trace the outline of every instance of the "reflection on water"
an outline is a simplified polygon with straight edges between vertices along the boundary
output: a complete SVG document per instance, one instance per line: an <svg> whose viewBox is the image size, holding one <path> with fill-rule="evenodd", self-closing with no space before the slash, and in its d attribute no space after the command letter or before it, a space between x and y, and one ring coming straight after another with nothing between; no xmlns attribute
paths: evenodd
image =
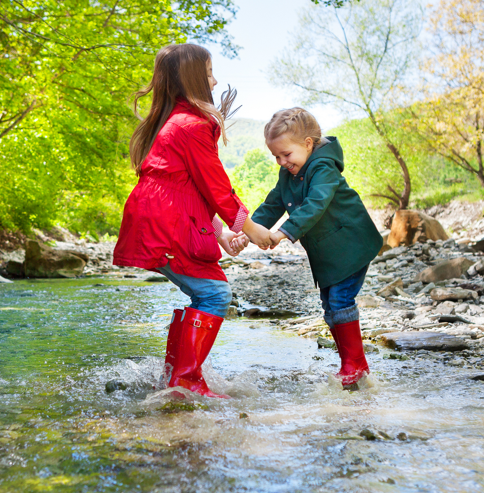
<svg viewBox="0 0 484 493"><path fill-rule="evenodd" d="M212 400L188 393L186 399L178 400L158 386L168 322L173 308L181 306L187 299L167 285L85 279L81 280L23 281L0 287L0 491L5 492L115 492L381 492L475 492L484 490L483 382L469 380L469 370L451 369L434 360L383 360L383 352L368 355L373 372L360 392L345 392L328 374L338 369L338 356L330 349L317 349L316 342L272 329L268 323L239 321L225 323L204 372L213 390L234 396L231 400ZM125 389L106 393L107 381L123 382Z"/></svg>

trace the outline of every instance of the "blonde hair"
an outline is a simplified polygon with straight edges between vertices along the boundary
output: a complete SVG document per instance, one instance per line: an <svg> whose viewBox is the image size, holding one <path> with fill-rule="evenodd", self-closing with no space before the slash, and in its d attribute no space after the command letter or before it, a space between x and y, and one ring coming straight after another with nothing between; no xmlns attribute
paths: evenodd
<svg viewBox="0 0 484 493"><path fill-rule="evenodd" d="M305 140L309 136L313 141L314 145L313 150L329 142L326 138L322 137L321 129L317 121L313 115L304 109L299 107L281 110L275 113L271 119L266 125L264 131L264 135L266 143L274 140L282 135L287 134L293 141L303 144Z"/></svg>

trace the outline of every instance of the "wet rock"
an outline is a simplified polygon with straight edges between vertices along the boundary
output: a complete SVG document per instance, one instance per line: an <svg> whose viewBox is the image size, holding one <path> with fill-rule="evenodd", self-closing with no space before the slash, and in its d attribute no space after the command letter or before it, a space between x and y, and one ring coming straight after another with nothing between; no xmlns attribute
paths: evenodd
<svg viewBox="0 0 484 493"><path fill-rule="evenodd" d="M256 261L251 263L250 262L249 268L252 269L261 269L265 267L266 266L262 263L258 261Z"/></svg>
<svg viewBox="0 0 484 493"><path fill-rule="evenodd" d="M336 347L336 345L334 341L320 336L317 339L318 348L324 348L335 349Z"/></svg>
<svg viewBox="0 0 484 493"><path fill-rule="evenodd" d="M169 280L165 276L161 275L154 275L145 279L146 282L157 283L164 282L168 282Z"/></svg>
<svg viewBox="0 0 484 493"><path fill-rule="evenodd" d="M239 316L238 315L237 307L232 305L230 306L229 306L225 319L232 320L230 319L235 319Z"/></svg>
<svg viewBox="0 0 484 493"><path fill-rule="evenodd" d="M416 317L416 313L413 311L407 311L403 313L401 315L403 319L410 320L414 319Z"/></svg>
<svg viewBox="0 0 484 493"><path fill-rule="evenodd" d="M379 353L379 350L375 345L367 343L364 343L363 346L365 354L375 353Z"/></svg>
<svg viewBox="0 0 484 493"><path fill-rule="evenodd" d="M391 353L383 356L383 359L389 359L394 360L405 361L409 359L409 357L403 354L395 353Z"/></svg>
<svg viewBox="0 0 484 493"><path fill-rule="evenodd" d="M402 441L406 441L408 438L407 434L403 432L400 432L396 437L398 440Z"/></svg>
<svg viewBox="0 0 484 493"><path fill-rule="evenodd" d="M0 277L0 283L12 283L13 281L7 279L1 276Z"/></svg>
<svg viewBox="0 0 484 493"><path fill-rule="evenodd" d="M56 250L46 245L34 240L27 240L26 248L25 267L25 273L26 277L35 278L64 278L75 277L81 275L86 265L85 261L77 256L62 250Z"/></svg>
<svg viewBox="0 0 484 493"><path fill-rule="evenodd" d="M440 223L435 219L420 211L404 210L399 210L394 215L392 223L391 232L388 238L388 244L393 247L397 247L401 245L409 246L418 242L423 243L429 239L434 240L447 240L448 237Z"/></svg>
<svg viewBox="0 0 484 493"><path fill-rule="evenodd" d="M364 440L372 441L376 440L379 438L377 434L369 429L365 428L367 429L364 429L358 434L362 437L366 439Z"/></svg>
<svg viewBox="0 0 484 493"><path fill-rule="evenodd" d="M471 380L478 381L484 381L484 374L479 374L481 375L475 375L470 377Z"/></svg>
<svg viewBox="0 0 484 493"><path fill-rule="evenodd" d="M484 252L484 239L482 239L478 241L472 246L472 249L476 252Z"/></svg>
<svg viewBox="0 0 484 493"><path fill-rule="evenodd" d="M449 334L419 331L417 332L394 332L385 334L381 336L382 342L388 347L392 349L405 350L417 350L424 349L432 351L460 351L469 348L468 344L461 338Z"/></svg>
<svg viewBox="0 0 484 493"><path fill-rule="evenodd" d="M421 290L420 290L418 294L420 295L422 294L426 294L432 291L436 286L434 283L430 283L426 286Z"/></svg>
<svg viewBox="0 0 484 493"><path fill-rule="evenodd" d="M403 288L403 283L401 278L397 278L392 282L388 284L382 288L377 292L377 295L386 298L388 297L396 294L395 288Z"/></svg>
<svg viewBox="0 0 484 493"><path fill-rule="evenodd" d="M467 274L471 277L473 277L479 274L483 274L484 272L484 260L481 260L470 266L468 270L467 269Z"/></svg>
<svg viewBox="0 0 484 493"><path fill-rule="evenodd" d="M243 412L239 414L239 419L246 419L248 418L248 414L244 412Z"/></svg>
<svg viewBox="0 0 484 493"><path fill-rule="evenodd" d="M461 358L455 358L457 359L453 359L447 362L448 365L457 367L461 367L465 365L465 360Z"/></svg>
<svg viewBox="0 0 484 493"><path fill-rule="evenodd" d="M15 277L24 277L24 262L21 262L17 260L8 260L6 264L6 270L8 274L9 275Z"/></svg>
<svg viewBox="0 0 484 493"><path fill-rule="evenodd" d="M444 261L434 266L429 267L421 272L416 276L415 281L421 281L425 283L436 282L454 278L459 278L473 265L472 261L465 257L460 257L453 259Z"/></svg>
<svg viewBox="0 0 484 493"><path fill-rule="evenodd" d="M395 259L401 255L402 255L407 251L407 247L402 246L401 247L393 248L392 249L387 251L373 260L372 263L387 262L388 260L392 260Z"/></svg>
<svg viewBox="0 0 484 493"><path fill-rule="evenodd" d="M478 299L478 295L475 291L458 288L434 288L430 293L431 298L435 301L447 301L445 300L459 301L469 299Z"/></svg>
<svg viewBox="0 0 484 493"><path fill-rule="evenodd" d="M440 322L448 322L453 323L457 322L470 323L469 321L459 315L445 314L440 314L442 315L436 314L438 315L431 315L429 318L437 320Z"/></svg>
<svg viewBox="0 0 484 493"><path fill-rule="evenodd" d="M111 380L106 383L105 386L106 391L108 394L118 390L125 390L128 388L128 384L122 381L115 380Z"/></svg>
<svg viewBox="0 0 484 493"><path fill-rule="evenodd" d="M244 316L250 319L257 318L278 318L282 319L295 317L299 315L298 313L289 310L277 309L252 308L244 311Z"/></svg>

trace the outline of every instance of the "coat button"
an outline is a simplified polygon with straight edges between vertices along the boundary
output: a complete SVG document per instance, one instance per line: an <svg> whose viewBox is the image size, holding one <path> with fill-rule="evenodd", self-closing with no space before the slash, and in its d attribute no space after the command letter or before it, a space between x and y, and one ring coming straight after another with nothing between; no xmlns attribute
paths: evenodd
<svg viewBox="0 0 484 493"><path fill-rule="evenodd" d="M201 231L201 232L205 234L206 232L207 234L207 229L206 228L202 228Z"/></svg>
<svg viewBox="0 0 484 493"><path fill-rule="evenodd" d="M303 181L303 177L300 177L300 180Z"/></svg>
<svg viewBox="0 0 484 493"><path fill-rule="evenodd" d="M292 203L288 203L288 207L291 207L292 205Z"/></svg>
<svg viewBox="0 0 484 493"><path fill-rule="evenodd" d="M232 188L231 193L234 194L235 194L235 190L236 189Z"/></svg>
<svg viewBox="0 0 484 493"><path fill-rule="evenodd" d="M176 258L172 255L169 255L167 252L165 255L168 259L173 259Z"/></svg>

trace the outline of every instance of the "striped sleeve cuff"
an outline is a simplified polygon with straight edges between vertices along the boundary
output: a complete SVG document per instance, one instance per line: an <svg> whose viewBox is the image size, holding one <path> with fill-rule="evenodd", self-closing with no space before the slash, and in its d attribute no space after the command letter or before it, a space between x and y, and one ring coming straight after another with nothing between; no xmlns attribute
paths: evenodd
<svg viewBox="0 0 484 493"><path fill-rule="evenodd" d="M248 216L248 212L244 207L240 207L233 225L233 226L229 229L235 233L237 233L241 232L245 222Z"/></svg>
<svg viewBox="0 0 484 493"><path fill-rule="evenodd" d="M281 227L280 226L279 231L280 231L287 236L289 240L293 243L295 243L297 240L289 233L284 229Z"/></svg>
<svg viewBox="0 0 484 493"><path fill-rule="evenodd" d="M221 220L219 219L217 215L214 215L212 222L212 226L213 226L215 230L214 233L217 239L222 233L223 231L223 224Z"/></svg>

